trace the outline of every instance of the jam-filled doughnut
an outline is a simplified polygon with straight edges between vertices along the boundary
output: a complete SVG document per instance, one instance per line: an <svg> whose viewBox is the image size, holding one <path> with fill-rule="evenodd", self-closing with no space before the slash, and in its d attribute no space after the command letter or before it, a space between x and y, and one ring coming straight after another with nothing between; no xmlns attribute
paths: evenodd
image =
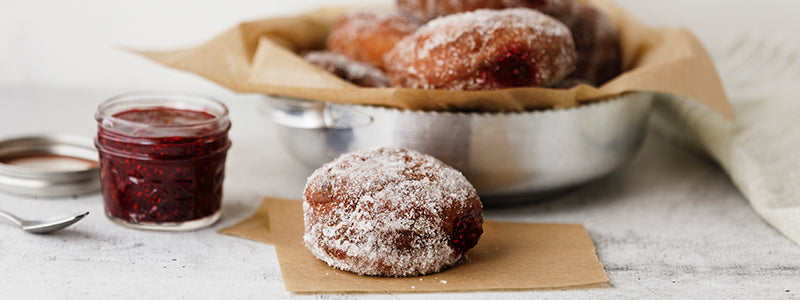
<svg viewBox="0 0 800 300"><path fill-rule="evenodd" d="M476 191L461 173L430 156L414 151L397 148L378 148L343 155L318 169L309 178L305 188L303 205L305 226L304 242L314 255L331 266L363 275L394 276L411 276L435 273L455 264L467 250L475 246L482 233L482 206Z"/></svg>
<svg viewBox="0 0 800 300"><path fill-rule="evenodd" d="M574 13L575 1L571 0L397 0L397 5L400 10L413 16L421 20L429 20L446 15L482 9L499 9L524 7L538 10L563 22L568 23L572 18Z"/></svg>
<svg viewBox="0 0 800 300"><path fill-rule="evenodd" d="M358 10L348 12L339 17L333 25L327 41L327 49L332 52L341 54L357 61L368 63L383 70L383 57L385 53L392 49L399 40L412 33L420 26L419 22L396 11L372 9Z"/></svg>
<svg viewBox="0 0 800 300"><path fill-rule="evenodd" d="M555 84L551 86L549 86L550 88L559 89L570 89L579 85L590 85L590 86L594 85L594 84L585 80L567 77L563 79Z"/></svg>
<svg viewBox="0 0 800 300"><path fill-rule="evenodd" d="M317 51L304 54L303 59L312 64L356 85L364 87L389 87L389 82L387 75L382 71L368 64L352 60L342 55L324 51Z"/></svg>
<svg viewBox="0 0 800 300"><path fill-rule="evenodd" d="M500 10L481 10L450 15L433 20L402 40L385 57L386 68L392 85L411 88L462 90L481 90L528 86L549 86L561 80L574 70L576 58L575 48L569 29L560 22L535 10L523 8Z"/></svg>
<svg viewBox="0 0 800 300"><path fill-rule="evenodd" d="M621 49L619 32L611 20L602 12L588 5L579 4L576 10L576 17L570 28L572 32L578 56L575 71L568 77L584 80L596 85L602 84L621 73Z"/></svg>

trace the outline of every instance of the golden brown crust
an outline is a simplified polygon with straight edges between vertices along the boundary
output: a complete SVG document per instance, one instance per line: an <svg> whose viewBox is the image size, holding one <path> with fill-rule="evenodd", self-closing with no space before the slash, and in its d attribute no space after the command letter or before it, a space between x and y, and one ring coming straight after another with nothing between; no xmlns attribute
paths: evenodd
<svg viewBox="0 0 800 300"><path fill-rule="evenodd" d="M474 189L460 173L432 157L413 151L395 148L379 148L347 154L315 171L309 179L304 192L305 243L314 255L334 267L360 274L387 276L410 276L434 273L455 264L467 250L475 246L482 232L482 205Z"/></svg>
<svg viewBox="0 0 800 300"><path fill-rule="evenodd" d="M392 85L411 88L463 90L481 90L528 86L549 86L561 80L574 69L576 55L571 34L565 25L537 11L525 8L499 10L480 10L441 17L428 23L411 35L401 40L385 58L385 65Z"/></svg>
<svg viewBox="0 0 800 300"><path fill-rule="evenodd" d="M352 60L342 55L325 51L315 51L303 54L303 59L312 64L356 85L364 87L389 87L389 81L387 75L382 71L368 64Z"/></svg>
<svg viewBox="0 0 800 300"><path fill-rule="evenodd" d="M621 49L619 32L611 20L602 12L588 5L580 4L576 10L576 19L570 27L572 32L578 57L575 71L568 77L587 81L595 85L600 85L615 77L621 73Z"/></svg>
<svg viewBox="0 0 800 300"><path fill-rule="evenodd" d="M383 60L385 53L392 49L398 41L415 31L421 25L417 21L398 12L375 9L351 11L341 16L334 24L327 42L327 49L332 52L344 55L354 60L370 64L382 70L384 69Z"/></svg>
<svg viewBox="0 0 800 300"><path fill-rule="evenodd" d="M409 14L419 19L427 21L438 17L458 13L484 9L529 8L538 10L559 20L565 23L569 23L572 18L575 2L572 0L397 0L397 5L400 10Z"/></svg>

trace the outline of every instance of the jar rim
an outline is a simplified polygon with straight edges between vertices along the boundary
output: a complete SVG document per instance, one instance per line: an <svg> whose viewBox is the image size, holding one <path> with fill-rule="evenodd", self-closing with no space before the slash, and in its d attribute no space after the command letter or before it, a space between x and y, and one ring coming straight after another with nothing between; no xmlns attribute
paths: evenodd
<svg viewBox="0 0 800 300"><path fill-rule="evenodd" d="M104 123L109 122L133 127L144 126L151 128L171 128L175 129L182 128L208 125L226 121L228 119L229 111L226 105L221 101L213 97L208 96L195 93L174 91L138 91L120 94L112 97L99 104L95 116L96 121L102 125L109 125ZM117 113L126 111L122 108L117 111L112 111L116 105L122 105L126 102L129 102L127 109L134 109L144 107L161 107L190 110L194 110L186 103L193 102L196 104L209 104L217 107L218 111L211 112L203 110L203 112L210 114L213 118L189 123L177 124L151 124L127 120L114 116ZM145 104L142 106L135 106L136 101L153 100L160 100L171 100L174 103ZM185 105L175 105L181 103Z"/></svg>

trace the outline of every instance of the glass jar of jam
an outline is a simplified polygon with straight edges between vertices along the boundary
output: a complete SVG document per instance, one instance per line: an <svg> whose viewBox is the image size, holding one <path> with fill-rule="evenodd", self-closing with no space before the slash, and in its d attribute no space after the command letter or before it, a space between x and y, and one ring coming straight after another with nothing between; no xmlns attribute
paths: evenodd
<svg viewBox="0 0 800 300"><path fill-rule="evenodd" d="M160 230L191 230L211 225L219 219L226 157L231 144L228 134L231 124L229 120L227 106L214 99L197 95L157 93L136 93L114 97L100 104L95 115L98 127L95 145L98 150L101 185L106 215L113 221L134 228Z"/></svg>

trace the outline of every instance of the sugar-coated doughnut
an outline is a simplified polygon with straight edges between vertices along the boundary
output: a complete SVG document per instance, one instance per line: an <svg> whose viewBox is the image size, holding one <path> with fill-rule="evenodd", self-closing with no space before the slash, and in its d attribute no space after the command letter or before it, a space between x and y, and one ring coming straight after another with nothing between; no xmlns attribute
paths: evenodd
<svg viewBox="0 0 800 300"><path fill-rule="evenodd" d="M397 0L397 5L400 10L413 16L421 20L429 20L446 15L482 9L499 9L525 7L538 10L568 24L572 17L575 4L575 0Z"/></svg>
<svg viewBox="0 0 800 300"><path fill-rule="evenodd" d="M450 15L433 20L402 40L385 56L385 66L392 85L411 88L462 90L481 90L528 86L550 86L567 76L575 68L576 54L573 39L569 30L564 24L535 10L524 8L499 10L480 10Z"/></svg>
<svg viewBox="0 0 800 300"><path fill-rule="evenodd" d="M567 77L563 79L555 84L551 86L549 86L550 88L559 89L570 89L579 85L587 85L591 86L594 84L585 80Z"/></svg>
<svg viewBox="0 0 800 300"><path fill-rule="evenodd" d="M382 71L368 64L352 60L342 55L324 51L317 51L304 54L303 59L312 64L354 84L364 87L389 87L389 82L387 75Z"/></svg>
<svg viewBox="0 0 800 300"><path fill-rule="evenodd" d="M363 275L396 276L411 276L435 273L455 264L467 250L475 246L482 233L482 206L476 191L461 173L430 156L414 151L397 148L378 148L346 154L316 170L309 178L305 188L303 205L305 226L304 243L316 257L334 267Z"/></svg>
<svg viewBox="0 0 800 300"><path fill-rule="evenodd" d="M407 16L396 11L373 9L349 11L339 17L333 25L327 41L327 50L344 55L354 60L370 64L380 69L384 69L383 64L383 57L385 53L392 49L399 40L412 33L420 26L419 22Z"/></svg>
<svg viewBox="0 0 800 300"><path fill-rule="evenodd" d="M578 56L575 71L568 77L585 80L594 85L601 85L621 73L621 51L620 36L618 30L611 20L602 12L588 5L579 4L576 10L576 17L570 28L572 32Z"/></svg>

